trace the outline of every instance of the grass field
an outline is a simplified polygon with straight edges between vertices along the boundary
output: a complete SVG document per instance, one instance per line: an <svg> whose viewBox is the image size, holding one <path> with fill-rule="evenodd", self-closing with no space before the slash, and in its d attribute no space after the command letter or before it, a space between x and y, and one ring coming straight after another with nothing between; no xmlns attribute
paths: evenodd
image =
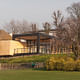
<svg viewBox="0 0 80 80"><path fill-rule="evenodd" d="M29 69L31 70L27 69L29 70L12 70L0 71L0 80L80 80L80 72L68 72L54 71L41 71L33 70Z"/></svg>

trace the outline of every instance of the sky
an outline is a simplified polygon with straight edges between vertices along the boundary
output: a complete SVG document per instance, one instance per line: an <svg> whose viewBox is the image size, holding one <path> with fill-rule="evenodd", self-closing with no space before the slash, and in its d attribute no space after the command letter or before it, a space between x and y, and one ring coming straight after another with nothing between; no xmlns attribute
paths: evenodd
<svg viewBox="0 0 80 80"><path fill-rule="evenodd" d="M29 22L37 23L41 25L43 23L47 21L50 22L52 21L52 16L51 18L53 11L57 10L61 10L66 17L67 15L66 8L71 5L71 4L75 2L79 2L80 0L0 0L0 24L3 24L10 21L14 19L15 20L27 20Z"/></svg>

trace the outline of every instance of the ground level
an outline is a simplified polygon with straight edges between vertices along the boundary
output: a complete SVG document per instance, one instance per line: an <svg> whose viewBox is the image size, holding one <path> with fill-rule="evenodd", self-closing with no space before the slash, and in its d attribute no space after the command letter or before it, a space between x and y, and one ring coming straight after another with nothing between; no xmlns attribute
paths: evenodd
<svg viewBox="0 0 80 80"><path fill-rule="evenodd" d="M26 70L12 70L0 71L0 80L80 80L80 72L69 72L55 71L41 71L37 70L39 71L35 70L30 69Z"/></svg>

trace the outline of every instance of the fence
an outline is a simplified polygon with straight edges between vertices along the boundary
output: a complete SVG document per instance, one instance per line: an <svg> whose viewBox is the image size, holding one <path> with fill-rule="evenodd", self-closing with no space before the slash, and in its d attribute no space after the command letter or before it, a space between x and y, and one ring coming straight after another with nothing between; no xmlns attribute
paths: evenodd
<svg viewBox="0 0 80 80"><path fill-rule="evenodd" d="M57 48L57 47L53 49L52 54L65 54L72 53L72 48Z"/></svg>

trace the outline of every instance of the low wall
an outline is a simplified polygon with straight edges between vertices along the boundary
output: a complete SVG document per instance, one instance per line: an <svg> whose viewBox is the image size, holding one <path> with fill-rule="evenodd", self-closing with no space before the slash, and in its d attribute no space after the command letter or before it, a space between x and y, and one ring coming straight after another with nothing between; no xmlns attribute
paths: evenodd
<svg viewBox="0 0 80 80"><path fill-rule="evenodd" d="M7 63L1 63L0 66L0 70L4 70L13 69L22 69L31 68L33 66L29 63L25 64L26 63L15 63L11 64Z"/></svg>
<svg viewBox="0 0 80 80"><path fill-rule="evenodd" d="M5 70L18 69L16 70L23 69L31 68L37 68L35 69L39 68L43 68L44 67L44 63L35 63L34 67L32 65L32 63L11 63L13 64L9 63L0 63L0 70Z"/></svg>

